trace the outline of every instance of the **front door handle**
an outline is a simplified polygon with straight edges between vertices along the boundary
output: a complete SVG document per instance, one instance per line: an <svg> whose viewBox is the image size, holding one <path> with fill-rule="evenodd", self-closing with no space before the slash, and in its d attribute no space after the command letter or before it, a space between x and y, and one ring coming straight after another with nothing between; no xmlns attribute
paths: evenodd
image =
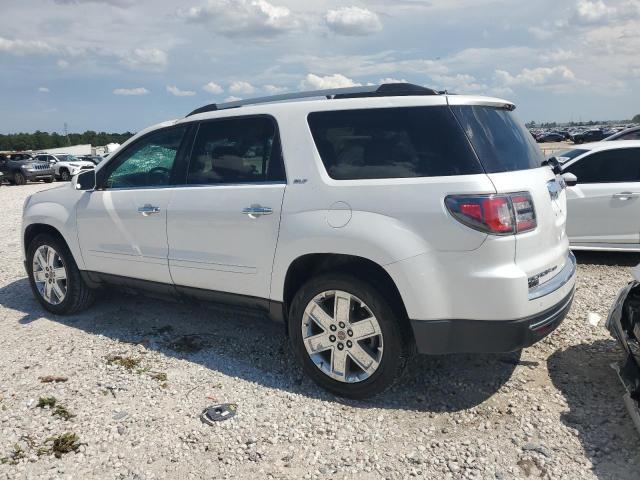
<svg viewBox="0 0 640 480"><path fill-rule="evenodd" d="M613 195L613 197L622 200L628 200L632 198L639 197L640 197L640 192L621 192Z"/></svg>
<svg viewBox="0 0 640 480"><path fill-rule="evenodd" d="M139 213L146 217L156 213L160 213L160 208L149 204L145 204L144 206L138 208L138 213Z"/></svg>
<svg viewBox="0 0 640 480"><path fill-rule="evenodd" d="M255 219L263 215L269 215L273 213L273 209L270 207L265 207L258 205L252 205L251 207L247 207L242 210L242 213L248 215L250 218Z"/></svg>

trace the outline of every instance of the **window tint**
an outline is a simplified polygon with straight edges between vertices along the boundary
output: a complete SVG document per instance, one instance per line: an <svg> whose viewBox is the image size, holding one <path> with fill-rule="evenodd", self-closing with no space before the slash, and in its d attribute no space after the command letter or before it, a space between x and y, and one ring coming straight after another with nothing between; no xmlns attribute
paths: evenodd
<svg viewBox="0 0 640 480"><path fill-rule="evenodd" d="M640 129L636 131L630 132L620 136L618 139L621 140L640 140Z"/></svg>
<svg viewBox="0 0 640 480"><path fill-rule="evenodd" d="M542 152L529 132L512 111L486 106L454 106L452 109L464 129L487 173L494 173L539 168L544 158Z"/></svg>
<svg viewBox="0 0 640 480"><path fill-rule="evenodd" d="M195 140L188 171L187 183L194 184L250 183L268 181L284 181L285 177L279 141L274 120L267 117L249 117L218 120L201 123Z"/></svg>
<svg viewBox="0 0 640 480"><path fill-rule="evenodd" d="M578 178L578 184L591 183L640 182L640 149L620 149L596 153L581 159L564 170L566 172L572 173Z"/></svg>
<svg viewBox="0 0 640 480"><path fill-rule="evenodd" d="M444 106L428 107L391 108L316 112L309 114L308 121L318 151L329 176L338 180L423 177L475 174L482 173L482 169L464 135L448 107Z"/></svg>
<svg viewBox="0 0 640 480"><path fill-rule="evenodd" d="M174 164L186 127L182 126L176 128L166 129L148 135L137 141L116 158L114 166L108 165L109 171L105 183L106 188L144 187L169 185Z"/></svg>

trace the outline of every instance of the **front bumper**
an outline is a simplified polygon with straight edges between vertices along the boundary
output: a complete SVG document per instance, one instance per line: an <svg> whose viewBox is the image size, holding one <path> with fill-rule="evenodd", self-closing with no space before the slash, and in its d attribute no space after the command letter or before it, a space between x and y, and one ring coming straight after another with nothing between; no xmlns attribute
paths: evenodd
<svg viewBox="0 0 640 480"><path fill-rule="evenodd" d="M571 307L574 294L574 288L569 294L556 304L542 312L525 318L513 320L432 320L428 321L420 320L410 320L418 352L426 354L473 353L492 353L516 351L532 345L547 336L561 324Z"/></svg>
<svg viewBox="0 0 640 480"><path fill-rule="evenodd" d="M634 280L621 290L609 313L606 325L611 334L625 351L625 359L618 365L613 365L626 392L623 397L625 405L636 427L640 433L640 282Z"/></svg>
<svg viewBox="0 0 640 480"><path fill-rule="evenodd" d="M30 171L23 169L21 171L27 180L32 181L49 179L54 177L54 173L53 169L40 170L36 170Z"/></svg>

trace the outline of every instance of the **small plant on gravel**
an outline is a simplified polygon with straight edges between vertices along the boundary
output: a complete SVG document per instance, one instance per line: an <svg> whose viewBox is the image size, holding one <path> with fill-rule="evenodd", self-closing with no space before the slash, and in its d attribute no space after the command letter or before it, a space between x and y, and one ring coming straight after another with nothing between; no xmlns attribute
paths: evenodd
<svg viewBox="0 0 640 480"><path fill-rule="evenodd" d="M38 402L37 407L41 408L50 407L48 408L53 408L56 404L57 400L56 398L52 396L47 396L49 397L40 397Z"/></svg>
<svg viewBox="0 0 640 480"><path fill-rule="evenodd" d="M74 417L75 417L75 415L69 412L66 407L65 407L61 405L57 405L53 411L53 415L61 418L65 420L68 420Z"/></svg>
<svg viewBox="0 0 640 480"><path fill-rule="evenodd" d="M110 364L115 364L120 366L124 368L129 371L131 371L140 365L141 361L142 360L131 357L123 357L119 355L111 355L107 357L107 364L112 365Z"/></svg>
<svg viewBox="0 0 640 480"><path fill-rule="evenodd" d="M13 448L12 452L10 453L8 457L0 458L0 464L8 464L13 465L17 464L20 459L25 458L26 455L23 449L20 445L16 443Z"/></svg>
<svg viewBox="0 0 640 480"><path fill-rule="evenodd" d="M164 372L154 372L150 374L151 378L152 378L160 382L166 382L167 380L167 374Z"/></svg>
<svg viewBox="0 0 640 480"><path fill-rule="evenodd" d="M69 432L47 439L47 442L51 441L53 442L51 447L50 452L58 458L67 453L73 452L77 451L80 446L79 438L77 434Z"/></svg>

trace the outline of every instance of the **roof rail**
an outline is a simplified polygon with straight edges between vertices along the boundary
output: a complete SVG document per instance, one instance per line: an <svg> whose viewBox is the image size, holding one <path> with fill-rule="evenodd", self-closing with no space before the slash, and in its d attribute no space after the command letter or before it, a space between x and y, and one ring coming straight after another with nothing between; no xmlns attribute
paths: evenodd
<svg viewBox="0 0 640 480"><path fill-rule="evenodd" d="M413 84L405 83L387 83L389 84L359 86L289 93L228 102L217 104L213 103L196 109L189 113L186 117L201 113L265 103L293 101L311 98L324 97L327 99L339 99L384 96L434 95L441 93L428 88Z"/></svg>

